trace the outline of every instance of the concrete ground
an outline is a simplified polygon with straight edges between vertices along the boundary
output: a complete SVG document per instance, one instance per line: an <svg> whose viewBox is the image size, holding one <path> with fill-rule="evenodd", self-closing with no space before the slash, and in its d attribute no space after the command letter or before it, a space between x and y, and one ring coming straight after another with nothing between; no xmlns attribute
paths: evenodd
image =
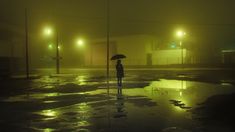
<svg viewBox="0 0 235 132"><path fill-rule="evenodd" d="M235 91L234 84L235 76L233 70L215 69L186 69L182 70L178 69L164 70L150 69L127 69L123 81L122 94L117 94L117 89L115 76L115 72L111 69L109 88L107 88L105 71L101 69L67 69L62 71L62 74L54 74L50 70L38 72L37 75L28 80L22 78L22 76L15 76L11 79L2 79L1 84L0 103L1 107L0 112L0 122L1 126L0 131L37 131L42 132L65 131L86 131L105 132L114 131L118 132L126 131L171 132L169 131L191 132L224 131L231 132L235 130L232 125L226 122L227 125L218 121L203 120L206 119L211 119L206 112L202 110L205 106L202 105L212 101L217 95L232 96ZM228 121L227 116L224 120ZM222 115L218 112L217 114Z"/></svg>

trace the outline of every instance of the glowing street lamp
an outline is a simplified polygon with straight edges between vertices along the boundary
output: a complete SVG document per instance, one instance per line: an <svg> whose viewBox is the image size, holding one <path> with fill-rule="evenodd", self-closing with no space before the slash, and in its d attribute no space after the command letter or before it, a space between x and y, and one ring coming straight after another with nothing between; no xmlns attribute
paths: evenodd
<svg viewBox="0 0 235 132"><path fill-rule="evenodd" d="M83 46L84 45L84 41L82 39L78 39L76 43L78 46Z"/></svg>
<svg viewBox="0 0 235 132"><path fill-rule="evenodd" d="M176 32L176 35L180 40L181 54L181 63L183 66L183 49L182 40L183 38L186 34L184 31L180 30Z"/></svg>
<svg viewBox="0 0 235 132"><path fill-rule="evenodd" d="M44 34L47 36L51 36L53 31L52 30L51 28L47 27L44 29Z"/></svg>
<svg viewBox="0 0 235 132"><path fill-rule="evenodd" d="M53 49L53 45L51 44L49 44L48 47L49 49Z"/></svg>
<svg viewBox="0 0 235 132"><path fill-rule="evenodd" d="M183 31L179 30L179 32L178 30L176 34L177 36L177 37L181 38L187 34Z"/></svg>
<svg viewBox="0 0 235 132"><path fill-rule="evenodd" d="M60 73L59 69L60 67L60 63L59 50L60 48L58 38L58 32L56 32L56 48L57 46L56 51L56 71L58 75ZM46 27L44 30L44 34L47 36L51 36L53 32L53 31L50 27ZM51 43L48 47L50 49L54 48L53 47Z"/></svg>

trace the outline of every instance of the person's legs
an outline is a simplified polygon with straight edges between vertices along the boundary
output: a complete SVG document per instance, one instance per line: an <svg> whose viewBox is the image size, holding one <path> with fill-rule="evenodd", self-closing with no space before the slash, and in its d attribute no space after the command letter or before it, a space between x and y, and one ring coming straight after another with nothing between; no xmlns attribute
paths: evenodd
<svg viewBox="0 0 235 132"><path fill-rule="evenodd" d="M117 84L119 87L119 78L117 78Z"/></svg>
<svg viewBox="0 0 235 132"><path fill-rule="evenodd" d="M118 83L117 81L119 87L120 85L121 87L121 78L118 78Z"/></svg>
<svg viewBox="0 0 235 132"><path fill-rule="evenodd" d="M122 85L122 78L120 78L120 83L119 83L121 87Z"/></svg>
<svg viewBox="0 0 235 132"><path fill-rule="evenodd" d="M122 94L122 78L120 78L119 81L119 93Z"/></svg>
<svg viewBox="0 0 235 132"><path fill-rule="evenodd" d="M119 95L120 93L120 87L119 89L120 85L120 78L117 78L117 91Z"/></svg>

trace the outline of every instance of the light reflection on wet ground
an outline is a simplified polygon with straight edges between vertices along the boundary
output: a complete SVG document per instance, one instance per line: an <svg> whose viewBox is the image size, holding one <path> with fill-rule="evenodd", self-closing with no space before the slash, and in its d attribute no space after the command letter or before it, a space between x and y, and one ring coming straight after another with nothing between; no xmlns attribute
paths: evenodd
<svg viewBox="0 0 235 132"><path fill-rule="evenodd" d="M123 95L117 95L115 80L113 78L110 83L110 93L108 97L105 85L105 76L96 77L71 75L73 76L60 77L46 76L39 79L36 79L31 82L31 87L26 93L19 95L9 97L1 100L2 107L0 124L6 124L11 125L19 129L29 129L29 131L41 131L45 132L62 131L160 131L166 128L172 128L176 127L186 131L197 131L198 124L192 119L191 109L204 101L209 97L214 95L230 93L235 91L234 86L226 82L220 84L216 84L199 82L180 80L172 80L160 79L156 81L151 81L147 79L144 81L136 80L134 76L127 78L124 82L124 86L122 91ZM11 117L12 113L14 113L15 117Z"/></svg>

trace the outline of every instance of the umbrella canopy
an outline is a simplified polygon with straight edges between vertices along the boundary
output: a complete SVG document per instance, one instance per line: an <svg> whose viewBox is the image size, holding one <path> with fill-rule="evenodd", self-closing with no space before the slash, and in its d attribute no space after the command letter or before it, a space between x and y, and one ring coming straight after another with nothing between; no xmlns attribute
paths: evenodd
<svg viewBox="0 0 235 132"><path fill-rule="evenodd" d="M122 59L126 58L126 56L122 54L117 54L113 56L112 56L111 60L115 60Z"/></svg>

